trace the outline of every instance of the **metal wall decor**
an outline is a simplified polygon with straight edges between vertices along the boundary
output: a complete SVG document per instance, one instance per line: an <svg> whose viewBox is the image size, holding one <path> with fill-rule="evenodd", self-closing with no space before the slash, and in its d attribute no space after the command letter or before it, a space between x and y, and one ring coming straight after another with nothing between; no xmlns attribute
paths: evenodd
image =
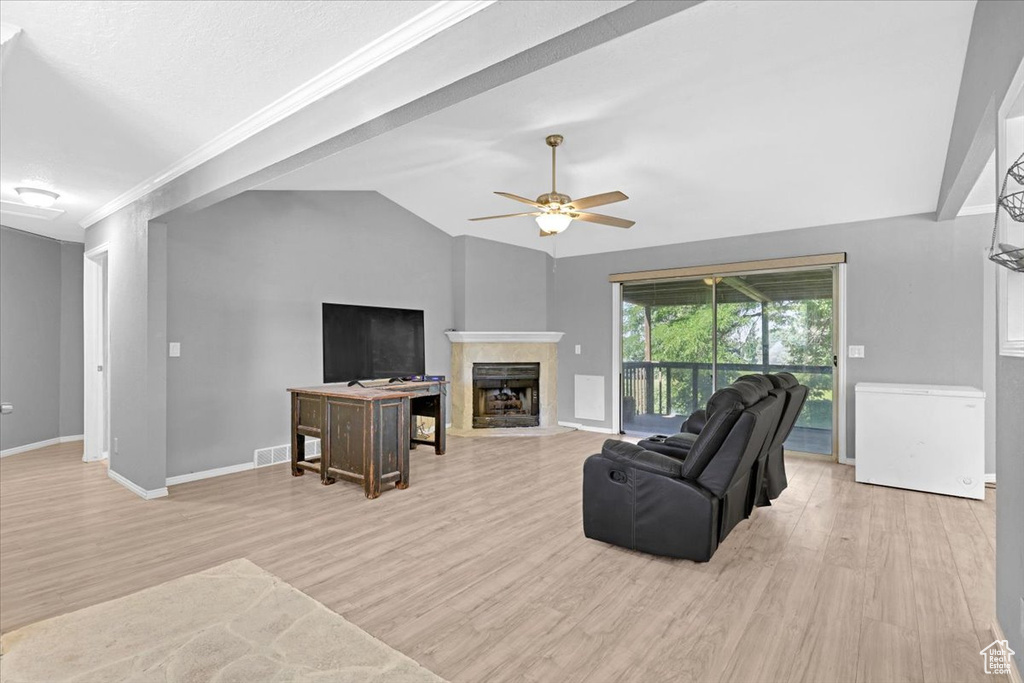
<svg viewBox="0 0 1024 683"><path fill-rule="evenodd" d="M1004 209L1015 222L1024 222L1024 191L1018 191L1007 194L1007 183L1012 178L1019 186L1024 186L1024 154L1022 154L1008 170L1001 187L997 202L994 225L989 254L989 259L998 264L1016 272L1024 273L1024 247L1003 243L997 243L1000 207Z"/></svg>

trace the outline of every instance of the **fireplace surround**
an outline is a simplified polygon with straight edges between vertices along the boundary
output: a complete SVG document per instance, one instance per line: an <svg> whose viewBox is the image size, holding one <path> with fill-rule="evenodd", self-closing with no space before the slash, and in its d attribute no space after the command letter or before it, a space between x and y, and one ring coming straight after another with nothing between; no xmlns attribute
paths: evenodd
<svg viewBox="0 0 1024 683"><path fill-rule="evenodd" d="M473 385L475 364L510 364L517 365L532 364L538 366L537 391L534 397L537 421L532 424L543 429L557 428L557 357L558 343L564 334L560 332L499 332L449 331L445 333L451 342L451 434L492 433L496 435L519 432L513 429L495 429L489 432L481 426L474 427L474 406L476 395Z"/></svg>

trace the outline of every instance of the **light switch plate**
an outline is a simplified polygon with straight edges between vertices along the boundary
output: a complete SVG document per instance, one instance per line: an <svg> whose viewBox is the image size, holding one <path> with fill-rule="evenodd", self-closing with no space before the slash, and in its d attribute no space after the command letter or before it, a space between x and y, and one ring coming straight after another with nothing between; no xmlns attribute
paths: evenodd
<svg viewBox="0 0 1024 683"><path fill-rule="evenodd" d="M849 358L865 358L865 347L862 345L850 345L848 354Z"/></svg>
<svg viewBox="0 0 1024 683"><path fill-rule="evenodd" d="M181 353L181 344L178 342L169 342L169 357L180 357Z"/></svg>
<svg viewBox="0 0 1024 683"><path fill-rule="evenodd" d="M575 344L575 353L576 355L580 355L581 353L581 345L577 344L576 346Z"/></svg>

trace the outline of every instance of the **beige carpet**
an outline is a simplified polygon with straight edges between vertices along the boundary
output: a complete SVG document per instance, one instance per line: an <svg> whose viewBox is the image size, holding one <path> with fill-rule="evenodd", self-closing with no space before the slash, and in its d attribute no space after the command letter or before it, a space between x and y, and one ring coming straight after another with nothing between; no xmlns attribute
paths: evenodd
<svg viewBox="0 0 1024 683"><path fill-rule="evenodd" d="M0 641L0 679L1 683L116 682L247 683L352 682L406 683L437 682L442 679L278 578L243 558L121 598L37 623L4 635Z"/></svg>

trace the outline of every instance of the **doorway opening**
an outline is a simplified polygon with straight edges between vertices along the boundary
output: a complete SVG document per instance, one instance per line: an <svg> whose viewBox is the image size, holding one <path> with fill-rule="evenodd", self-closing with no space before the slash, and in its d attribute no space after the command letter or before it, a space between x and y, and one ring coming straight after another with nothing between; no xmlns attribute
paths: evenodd
<svg viewBox="0 0 1024 683"><path fill-rule="evenodd" d="M109 398L110 392L109 296L109 247L105 244L85 252L83 289L84 305L84 362L85 412L83 461L109 460L110 450L110 438Z"/></svg>

